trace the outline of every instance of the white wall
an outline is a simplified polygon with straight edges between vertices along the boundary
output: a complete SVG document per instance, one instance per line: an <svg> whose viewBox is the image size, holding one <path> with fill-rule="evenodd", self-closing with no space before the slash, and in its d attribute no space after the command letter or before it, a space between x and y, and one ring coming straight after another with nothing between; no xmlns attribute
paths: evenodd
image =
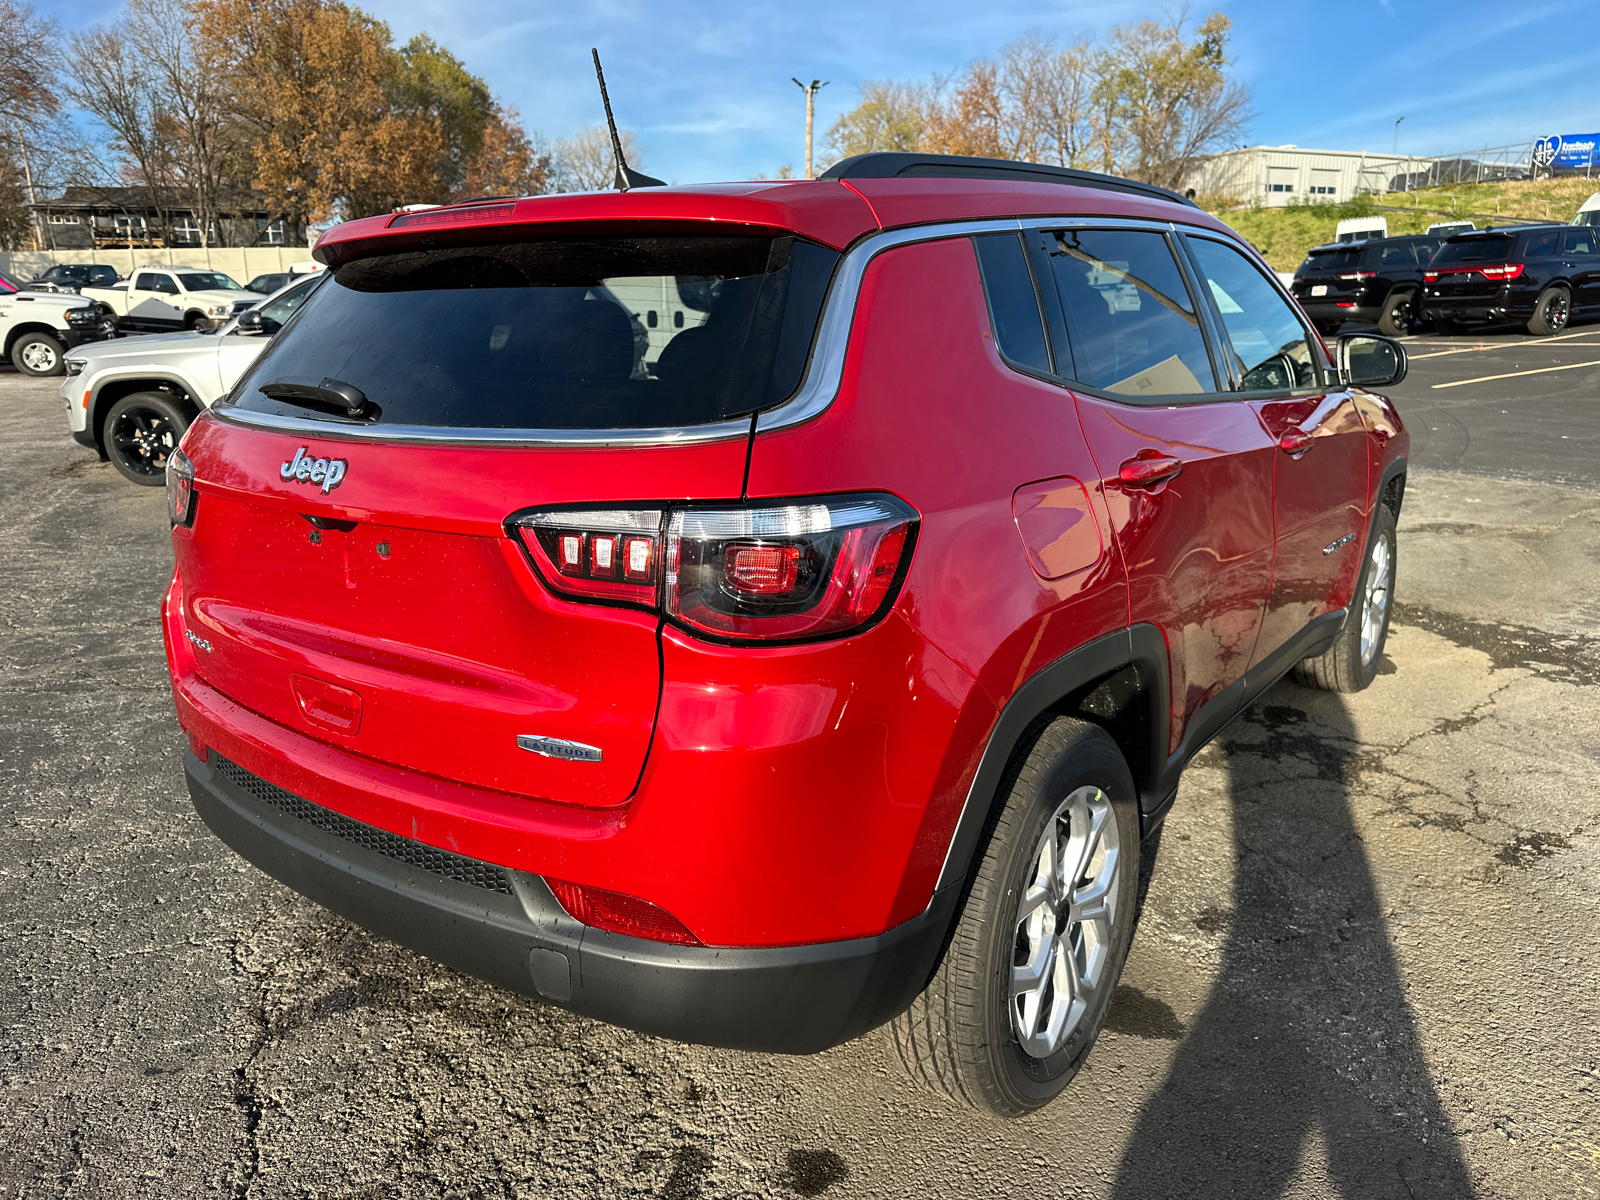
<svg viewBox="0 0 1600 1200"><path fill-rule="evenodd" d="M183 266L224 272L243 285L262 273L286 271L291 263L312 261L310 248L301 247L226 248L114 249L0 252L0 270L22 281L37 277L54 264L110 264L124 277L140 266Z"/></svg>

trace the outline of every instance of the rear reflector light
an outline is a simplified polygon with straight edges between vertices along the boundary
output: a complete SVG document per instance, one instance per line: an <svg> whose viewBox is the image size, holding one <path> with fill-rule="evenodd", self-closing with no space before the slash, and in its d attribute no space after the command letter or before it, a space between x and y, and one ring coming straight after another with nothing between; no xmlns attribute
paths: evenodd
<svg viewBox="0 0 1600 1200"><path fill-rule="evenodd" d="M1525 263L1479 266L1448 267L1425 270L1423 276L1425 282L1435 282L1443 275L1452 275L1478 273L1491 280L1509 280L1518 278L1524 271Z"/></svg>
<svg viewBox="0 0 1600 1200"><path fill-rule="evenodd" d="M181 450L176 450L169 456L166 466L166 492L169 508L169 519L172 526L188 527L193 523L195 508L194 473L192 463Z"/></svg>
<svg viewBox="0 0 1600 1200"><path fill-rule="evenodd" d="M878 494L826 498L773 507L677 510L669 516L663 602L666 615L696 630L735 639L793 639L834 636L862 627L883 615L907 564L917 515L899 500Z"/></svg>
<svg viewBox="0 0 1600 1200"><path fill-rule="evenodd" d="M661 908L642 899L623 894L547 878L546 883L564 910L577 921L592 927L641 938L677 944L699 945L700 941L681 922Z"/></svg>
<svg viewBox="0 0 1600 1200"><path fill-rule="evenodd" d="M1341 280L1361 280L1375 278L1377 272L1369 271L1364 272L1357 272L1338 274L1336 277Z"/></svg>
<svg viewBox="0 0 1600 1200"><path fill-rule="evenodd" d="M511 517L507 527L523 544L539 576L552 591L572 599L629 603L651 609L696 632L729 639L801 639L838 636L876 621L887 611L908 564L918 520L916 512L894 497L869 494L815 498L776 506L770 501L751 507L527 510Z"/></svg>
<svg viewBox="0 0 1600 1200"><path fill-rule="evenodd" d="M439 208L398 215L390 221L387 228L392 229L413 226L438 226L485 220L508 218L515 212L515 202L507 203L473 205L457 208Z"/></svg>

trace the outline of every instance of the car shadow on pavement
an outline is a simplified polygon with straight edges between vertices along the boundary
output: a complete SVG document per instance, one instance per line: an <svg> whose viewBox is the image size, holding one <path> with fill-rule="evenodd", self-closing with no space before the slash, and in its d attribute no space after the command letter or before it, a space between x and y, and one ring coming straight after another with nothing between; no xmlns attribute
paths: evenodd
<svg viewBox="0 0 1600 1200"><path fill-rule="evenodd" d="M1192 919L1200 932L1225 930L1216 984L1179 1048L1165 1082L1143 1109L1120 1163L1114 1197L1247 1196L1260 1200L1292 1194L1336 1195L1349 1200L1471 1197L1473 1188L1424 1058L1351 800L1359 781L1383 772L1382 756L1361 746L1343 698L1281 683L1236 722L1206 757L1223 771L1232 824L1235 870L1232 913L1205 910Z"/></svg>

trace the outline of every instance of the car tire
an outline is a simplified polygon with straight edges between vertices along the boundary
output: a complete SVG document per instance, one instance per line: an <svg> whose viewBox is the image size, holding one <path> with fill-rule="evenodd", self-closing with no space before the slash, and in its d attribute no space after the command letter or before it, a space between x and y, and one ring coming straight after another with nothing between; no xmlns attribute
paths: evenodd
<svg viewBox="0 0 1600 1200"><path fill-rule="evenodd" d="M1415 294L1409 291L1394 293L1386 299L1378 323L1380 332L1389 337L1399 337L1411 333L1417 324L1415 300Z"/></svg>
<svg viewBox="0 0 1600 1200"><path fill-rule="evenodd" d="M1293 668L1293 678L1305 687L1350 694L1365 689L1376 676L1381 661L1392 614L1397 562L1396 517L1386 505L1379 512L1346 621L1334 643L1324 653L1302 661Z"/></svg>
<svg viewBox="0 0 1600 1200"><path fill-rule="evenodd" d="M1438 317L1429 319L1438 336L1457 336L1465 333L1465 328L1458 322Z"/></svg>
<svg viewBox="0 0 1600 1200"><path fill-rule="evenodd" d="M56 338L44 333L32 332L20 336L12 346L11 361L18 371L29 376L41 377L59 375L65 372L65 347Z"/></svg>
<svg viewBox="0 0 1600 1200"><path fill-rule="evenodd" d="M164 486L166 460L177 447L192 418L185 406L164 391L132 393L116 401L107 413L102 426L102 444L111 462L122 475L133 483L145 486Z"/></svg>
<svg viewBox="0 0 1600 1200"><path fill-rule="evenodd" d="M1115 741L1102 728L1073 718L1045 717L1031 727L1000 784L996 804L970 876L970 889L940 964L928 986L888 1030L903 1067L922 1085L984 1112L1008 1118L1027 1114L1055 1099L1077 1073L1099 1033L1122 969L1136 920L1140 847L1136 790L1127 765ZM1072 886L1063 888L1059 872L1046 871L1046 856L1064 857L1063 848L1073 851ZM1058 940L1054 930L1064 922L1069 937ZM1022 1030L1029 1029L1033 1047L1025 1046Z"/></svg>
<svg viewBox="0 0 1600 1200"><path fill-rule="evenodd" d="M1535 305L1534 313L1527 323L1528 333L1538 336L1549 336L1562 332L1569 324L1571 313L1571 295L1564 287L1552 286L1541 292Z"/></svg>

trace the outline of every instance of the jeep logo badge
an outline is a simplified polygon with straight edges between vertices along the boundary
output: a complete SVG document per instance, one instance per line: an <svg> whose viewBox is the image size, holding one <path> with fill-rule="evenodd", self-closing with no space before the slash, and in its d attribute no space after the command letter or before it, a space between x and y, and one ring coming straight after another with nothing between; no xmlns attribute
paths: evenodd
<svg viewBox="0 0 1600 1200"><path fill-rule="evenodd" d="M348 466L347 460L308 456L307 447L301 446L291 460L282 464L280 468L280 476L285 482L308 483L319 486L325 495L339 486L346 474Z"/></svg>

